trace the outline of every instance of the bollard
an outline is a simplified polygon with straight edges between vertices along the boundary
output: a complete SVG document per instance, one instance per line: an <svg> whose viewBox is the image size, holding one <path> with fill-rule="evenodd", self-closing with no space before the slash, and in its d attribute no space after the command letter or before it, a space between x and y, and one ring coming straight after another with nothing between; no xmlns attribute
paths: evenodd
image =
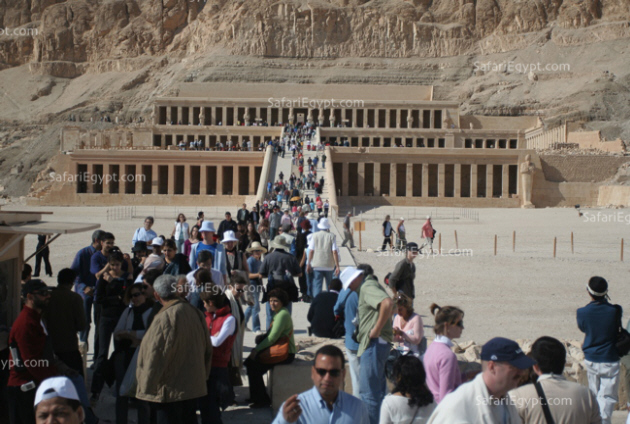
<svg viewBox="0 0 630 424"><path fill-rule="evenodd" d="M438 252L442 253L442 249L441 245L442 247L441 233L439 233L438 236L438 244L439 242L438 247L439 247Z"/></svg>
<svg viewBox="0 0 630 424"><path fill-rule="evenodd" d="M497 254L497 236L495 233L494 240L494 256L498 255Z"/></svg>
<svg viewBox="0 0 630 424"><path fill-rule="evenodd" d="M557 237L554 237L553 248L553 257L556 258L556 253L557 241Z"/></svg>
<svg viewBox="0 0 630 424"><path fill-rule="evenodd" d="M574 254L574 235L572 231L571 234L571 253Z"/></svg>
<svg viewBox="0 0 630 424"><path fill-rule="evenodd" d="M455 239L456 249L459 250L458 245L458 241L457 232L455 229L454 233Z"/></svg>
<svg viewBox="0 0 630 424"><path fill-rule="evenodd" d="M624 247L624 240L622 237L621 242L621 248L620 259L623 263Z"/></svg>
<svg viewBox="0 0 630 424"><path fill-rule="evenodd" d="M515 252L515 243L516 235L516 231L513 231L513 252Z"/></svg>

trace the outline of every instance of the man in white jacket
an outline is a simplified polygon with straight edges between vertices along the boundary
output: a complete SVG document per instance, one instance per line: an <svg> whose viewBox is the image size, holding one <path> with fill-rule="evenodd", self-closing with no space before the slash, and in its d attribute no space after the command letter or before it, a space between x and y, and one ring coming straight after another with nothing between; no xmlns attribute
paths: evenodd
<svg viewBox="0 0 630 424"><path fill-rule="evenodd" d="M472 381L461 386L442 400L429 419L429 424L496 424L520 424L521 420L517 411L507 395L508 391L516 387L523 373L536 363L525 355L516 342L508 339L498 337L489 341L483 346L481 354L482 366L482 372Z"/></svg>

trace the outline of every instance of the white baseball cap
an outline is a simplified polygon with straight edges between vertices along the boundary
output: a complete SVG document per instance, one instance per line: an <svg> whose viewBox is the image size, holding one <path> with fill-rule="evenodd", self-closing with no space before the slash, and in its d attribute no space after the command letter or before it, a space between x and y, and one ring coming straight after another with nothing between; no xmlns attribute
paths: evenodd
<svg viewBox="0 0 630 424"><path fill-rule="evenodd" d="M161 237L157 237L152 240L151 246L161 246L165 243L164 242Z"/></svg>
<svg viewBox="0 0 630 424"><path fill-rule="evenodd" d="M40 385L36 392L34 406L37 406L42 401L58 397L73 400L80 401L76 388L70 379L64 376L54 377L44 380Z"/></svg>

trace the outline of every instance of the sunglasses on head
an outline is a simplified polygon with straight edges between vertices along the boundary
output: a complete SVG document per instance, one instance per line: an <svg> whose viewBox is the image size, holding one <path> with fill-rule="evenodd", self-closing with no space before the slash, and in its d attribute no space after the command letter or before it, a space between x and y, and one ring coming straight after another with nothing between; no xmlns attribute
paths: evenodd
<svg viewBox="0 0 630 424"><path fill-rule="evenodd" d="M341 373L341 369L336 369L326 370L328 369L315 368L316 371L319 376L323 377L328 373L332 377L339 377Z"/></svg>

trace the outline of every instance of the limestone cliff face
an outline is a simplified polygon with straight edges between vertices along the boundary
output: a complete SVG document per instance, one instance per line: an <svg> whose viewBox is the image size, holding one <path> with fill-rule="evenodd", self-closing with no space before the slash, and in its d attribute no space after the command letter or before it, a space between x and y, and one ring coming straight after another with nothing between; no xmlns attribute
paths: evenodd
<svg viewBox="0 0 630 424"><path fill-rule="evenodd" d="M234 55L297 58L373 57L389 58L434 57L503 52L523 48L540 40L541 36L560 45L575 45L630 36L630 3L626 0L443 0L260 0L253 1L233 0L68 0L0 0L0 28L34 27L39 30L35 37L11 36L0 37L0 65L5 68L31 62L66 62L92 64L101 60L131 58L146 55L159 55L169 52L192 54L220 48Z"/></svg>

